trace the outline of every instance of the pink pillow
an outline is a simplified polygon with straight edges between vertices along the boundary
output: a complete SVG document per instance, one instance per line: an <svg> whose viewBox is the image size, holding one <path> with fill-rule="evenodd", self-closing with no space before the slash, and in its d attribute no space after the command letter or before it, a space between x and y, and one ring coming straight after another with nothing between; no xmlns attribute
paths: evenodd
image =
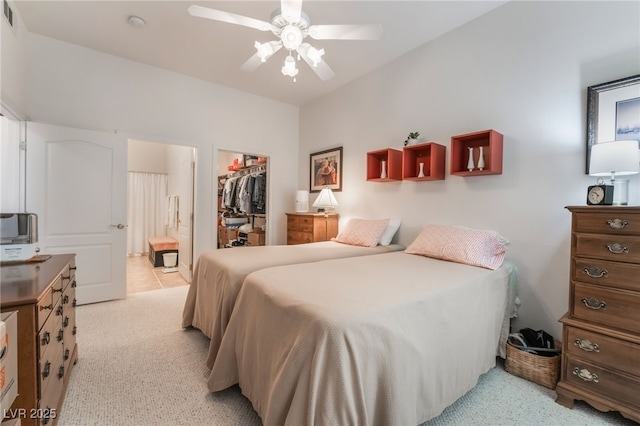
<svg viewBox="0 0 640 426"><path fill-rule="evenodd" d="M357 219L355 218L348 221L344 229L339 232L338 236L331 240L346 244L369 247L373 247L377 245L389 222L389 219L375 220Z"/></svg>
<svg viewBox="0 0 640 426"><path fill-rule="evenodd" d="M506 246L509 242L497 232L452 226L428 225L407 248L405 252L411 254L416 254L495 270L502 264L506 255Z"/></svg>

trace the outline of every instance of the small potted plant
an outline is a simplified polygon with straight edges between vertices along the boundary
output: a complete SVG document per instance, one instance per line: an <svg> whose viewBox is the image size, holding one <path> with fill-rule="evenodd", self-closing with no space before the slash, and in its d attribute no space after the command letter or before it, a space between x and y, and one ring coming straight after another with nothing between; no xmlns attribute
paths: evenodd
<svg viewBox="0 0 640 426"><path fill-rule="evenodd" d="M420 135L420 133L418 132L411 132L410 134L409 132L408 138L405 140L404 145L407 146L413 145L417 144L417 139Z"/></svg>

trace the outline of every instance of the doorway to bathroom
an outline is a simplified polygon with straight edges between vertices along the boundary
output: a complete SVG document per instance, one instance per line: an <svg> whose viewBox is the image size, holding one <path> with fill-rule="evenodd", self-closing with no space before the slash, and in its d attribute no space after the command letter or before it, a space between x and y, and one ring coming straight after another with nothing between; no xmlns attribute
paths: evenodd
<svg viewBox="0 0 640 426"><path fill-rule="evenodd" d="M195 170L196 148L134 139L128 139L127 207L127 293L131 293L184 285L190 282L193 269L193 240Z"/></svg>

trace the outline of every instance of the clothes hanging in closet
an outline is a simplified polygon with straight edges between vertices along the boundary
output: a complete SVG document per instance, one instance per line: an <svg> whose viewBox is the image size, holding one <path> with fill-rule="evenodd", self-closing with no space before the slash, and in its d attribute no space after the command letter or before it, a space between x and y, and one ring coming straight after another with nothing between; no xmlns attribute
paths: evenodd
<svg viewBox="0 0 640 426"><path fill-rule="evenodd" d="M222 204L225 208L248 214L264 214L266 205L266 173L263 172L256 175L248 174L238 177L231 177L226 180L222 196Z"/></svg>

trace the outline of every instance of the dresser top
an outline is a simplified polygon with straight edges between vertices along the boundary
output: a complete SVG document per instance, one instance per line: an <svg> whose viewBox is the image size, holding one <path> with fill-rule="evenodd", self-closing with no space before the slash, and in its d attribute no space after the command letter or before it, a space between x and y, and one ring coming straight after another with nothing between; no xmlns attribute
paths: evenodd
<svg viewBox="0 0 640 426"><path fill-rule="evenodd" d="M595 212L604 213L640 213L640 206L604 206L585 205L581 206L569 206L565 207L572 212L583 213Z"/></svg>
<svg viewBox="0 0 640 426"><path fill-rule="evenodd" d="M5 265L0 266L1 277L0 278L0 306L3 310L9 307L35 303L40 299L50 285L63 270L65 266L73 260L75 254L57 254L42 262Z"/></svg>

